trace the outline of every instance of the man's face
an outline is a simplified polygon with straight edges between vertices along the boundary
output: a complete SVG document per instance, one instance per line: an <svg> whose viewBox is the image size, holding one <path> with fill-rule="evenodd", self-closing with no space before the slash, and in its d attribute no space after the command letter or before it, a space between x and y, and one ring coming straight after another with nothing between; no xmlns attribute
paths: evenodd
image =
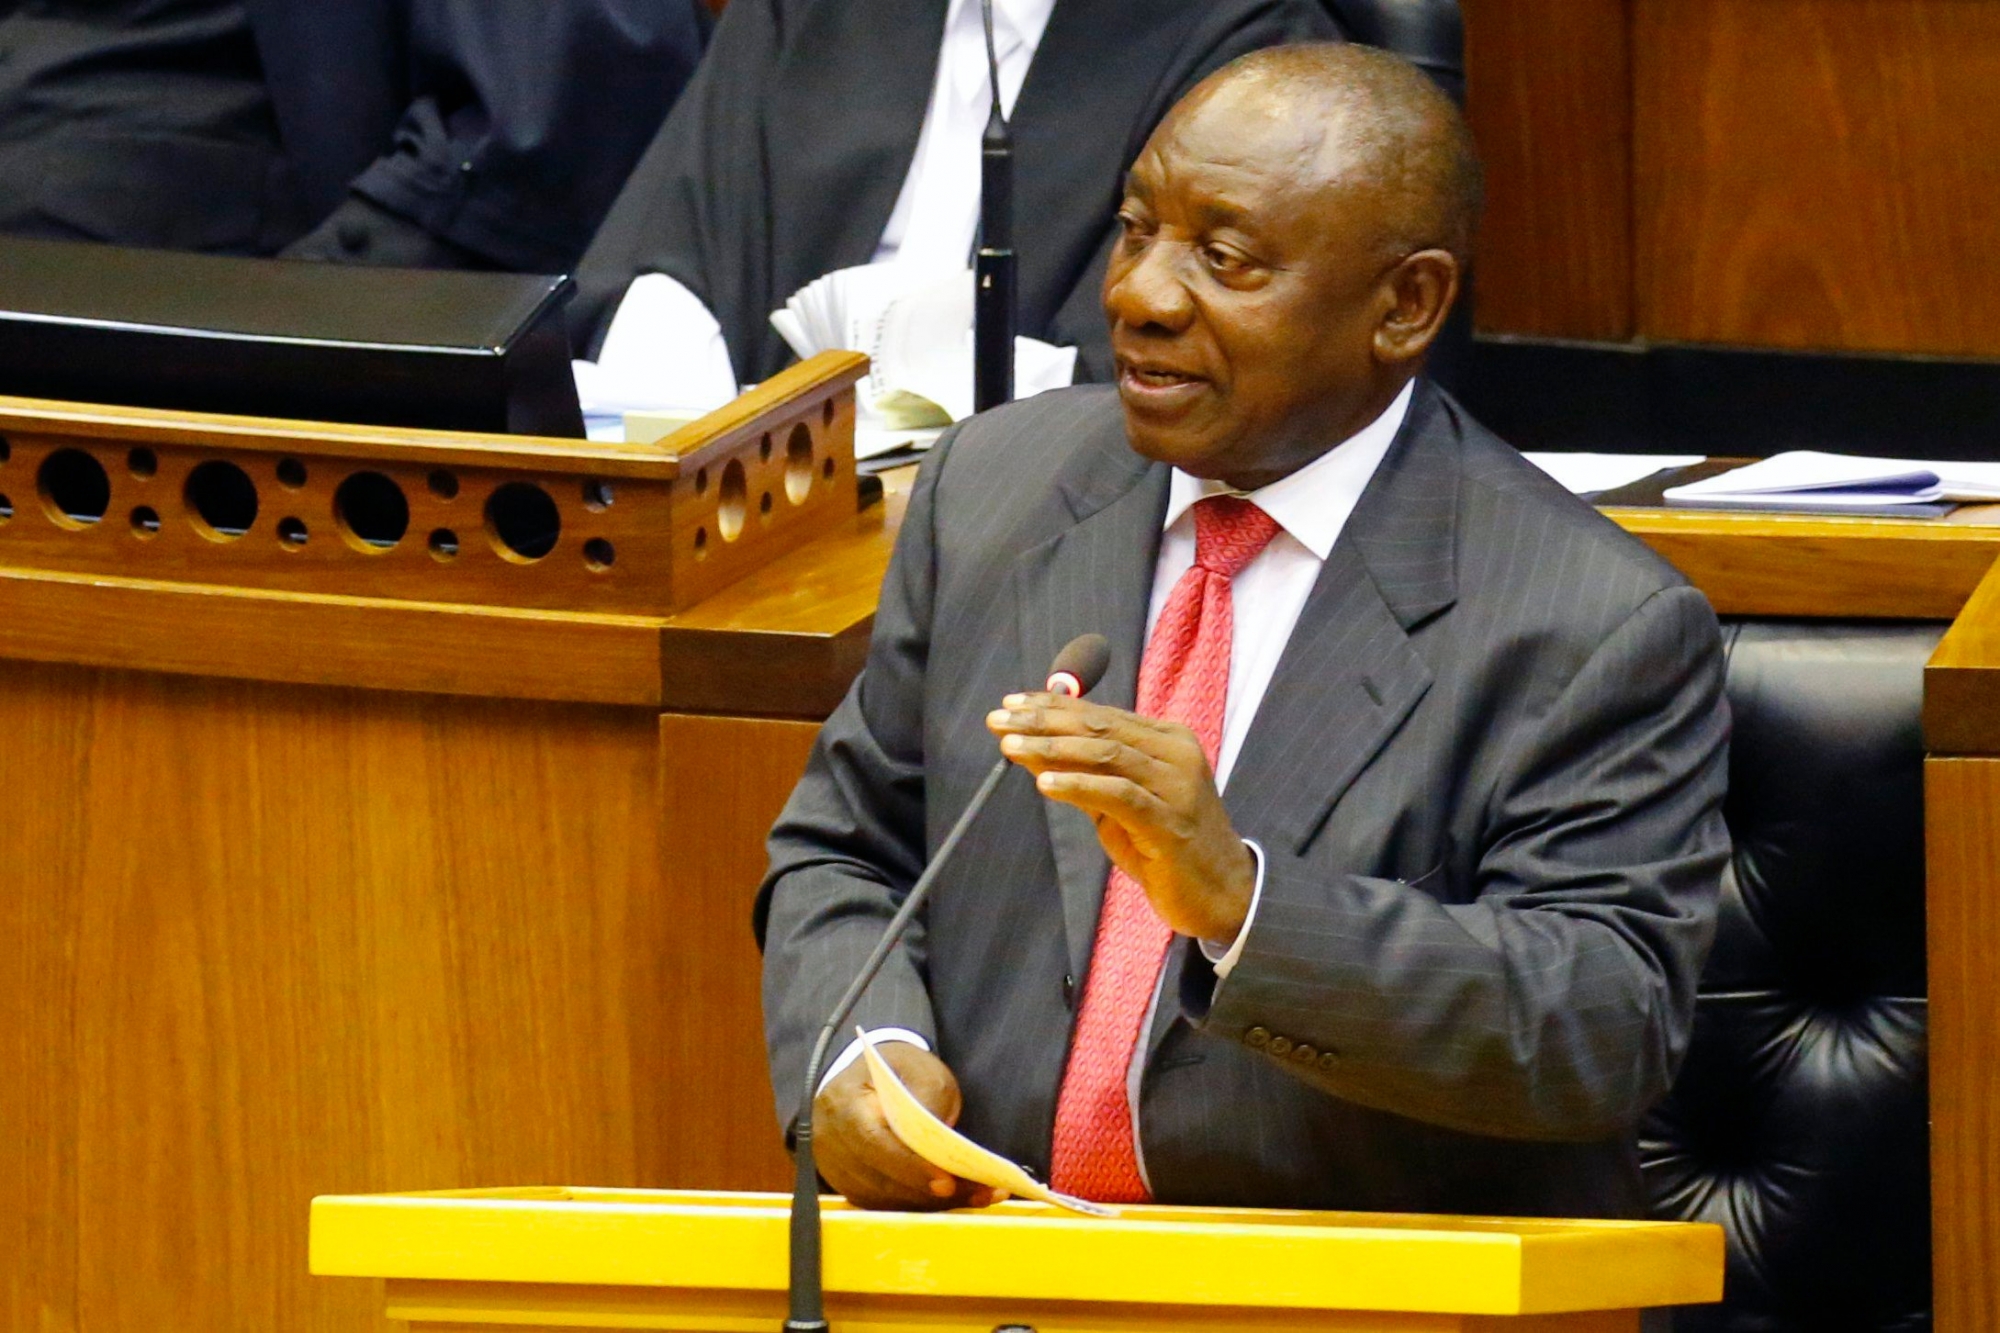
<svg viewBox="0 0 2000 1333"><path fill-rule="evenodd" d="M1386 278L1397 257L1383 253L1378 185L1344 177L1333 131L1264 92L1225 90L1170 115L1132 167L1120 213L1123 230L1112 255L1103 293L1130 442L1140 455L1250 489L1294 471L1366 424L1385 379L1374 353L1374 332L1395 299Z"/></svg>

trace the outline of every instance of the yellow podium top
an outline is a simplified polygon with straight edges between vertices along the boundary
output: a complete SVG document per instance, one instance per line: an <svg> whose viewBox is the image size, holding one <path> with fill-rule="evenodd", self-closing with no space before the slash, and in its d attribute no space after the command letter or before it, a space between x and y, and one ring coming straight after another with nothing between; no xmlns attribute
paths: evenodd
<svg viewBox="0 0 2000 1333"><path fill-rule="evenodd" d="M927 1215L862 1211L824 1200L824 1266L827 1291L911 1296L1490 1315L1545 1314L1711 1302L1721 1298L1724 1240L1719 1226L1663 1222L1546 1220L1133 1206L1111 1221L1079 1217L1019 1201L986 1210ZM431 1281L690 1288L746 1293L782 1292L786 1279L788 1197L778 1195L564 1188L525 1188L420 1194L320 1197L311 1204L310 1264L313 1274Z"/></svg>

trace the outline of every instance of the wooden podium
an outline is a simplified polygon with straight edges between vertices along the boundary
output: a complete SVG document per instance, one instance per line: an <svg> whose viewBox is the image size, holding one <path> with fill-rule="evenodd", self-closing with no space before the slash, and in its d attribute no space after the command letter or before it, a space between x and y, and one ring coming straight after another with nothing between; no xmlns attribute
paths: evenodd
<svg viewBox="0 0 2000 1333"><path fill-rule="evenodd" d="M760 1051L749 913L769 811L753 791L789 787L812 731L859 664L880 566L852 578L866 598L823 594L857 548L872 552L893 501L856 513L851 390L864 358L819 358L655 446L489 437L0 400L0 1164L0 1329L98 1333L143 1329L347 1333L381 1326L377 1303L356 1285L313 1284L304 1270L306 1202L317 1193L582 1178L618 1185L754 1184L784 1172Z"/></svg>
<svg viewBox="0 0 2000 1333"><path fill-rule="evenodd" d="M1720 1227L1692 1224L1133 1207L1111 1220L1082 1218L1021 1201L981 1211L928 1215L865 1212L823 1201L828 1317L836 1333L985 1333L1005 1327L1064 1333L1181 1329L1231 1333L1637 1333L1641 1308L1716 1301L1722 1292L1723 1240ZM386 1312L416 1333L491 1330L669 1329L703 1333L775 1333L785 1317L787 1195L523 1189L440 1194L317 1198L311 1210L311 1271L322 1276L386 1278Z"/></svg>

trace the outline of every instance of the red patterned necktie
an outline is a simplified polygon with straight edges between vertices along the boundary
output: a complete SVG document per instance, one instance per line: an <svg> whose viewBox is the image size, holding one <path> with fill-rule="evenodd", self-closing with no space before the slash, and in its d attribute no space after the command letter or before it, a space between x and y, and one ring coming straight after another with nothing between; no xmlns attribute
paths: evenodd
<svg viewBox="0 0 2000 1333"><path fill-rule="evenodd" d="M1146 1202L1150 1197L1139 1169L1127 1086L1128 1074L1172 936L1138 882L1114 866L1108 880L1083 999L1055 1118L1051 1181L1055 1189L1103 1202ZM1212 768L1217 764L1223 728L1233 630L1231 582L1272 540L1280 525L1249 501L1229 495L1200 500L1194 507L1196 562L1175 584L1151 634L1140 668L1136 711L1145 716L1182 723L1196 733Z"/></svg>

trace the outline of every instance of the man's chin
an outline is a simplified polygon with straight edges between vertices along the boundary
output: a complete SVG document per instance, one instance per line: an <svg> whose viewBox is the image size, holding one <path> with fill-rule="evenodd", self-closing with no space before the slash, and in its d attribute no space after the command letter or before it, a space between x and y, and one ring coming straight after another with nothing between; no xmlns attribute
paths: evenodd
<svg viewBox="0 0 2000 1333"><path fill-rule="evenodd" d="M1224 467L1220 443L1207 433L1163 427L1127 411L1125 418L1127 440L1134 452L1151 461L1163 463L1200 478L1216 477Z"/></svg>

